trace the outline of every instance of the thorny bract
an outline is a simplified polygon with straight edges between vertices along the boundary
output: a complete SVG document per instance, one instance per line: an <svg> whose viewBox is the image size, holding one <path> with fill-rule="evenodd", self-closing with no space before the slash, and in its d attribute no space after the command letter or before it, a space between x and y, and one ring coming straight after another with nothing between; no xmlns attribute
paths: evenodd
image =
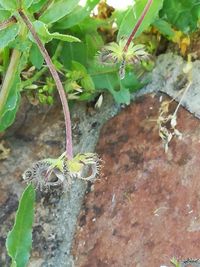
<svg viewBox="0 0 200 267"><path fill-rule="evenodd" d="M25 182L34 184L33 185L37 188L41 190L51 187L55 187L64 184L65 189L69 189L73 179L81 179L87 181L94 181L99 174L100 166L100 160L97 154L93 153L78 153L75 157L71 159L67 159L66 155L64 152L59 158L55 159L50 158L41 160L33 163L31 167L26 170L23 174L23 178ZM90 171L90 174L84 178L84 171Z"/></svg>

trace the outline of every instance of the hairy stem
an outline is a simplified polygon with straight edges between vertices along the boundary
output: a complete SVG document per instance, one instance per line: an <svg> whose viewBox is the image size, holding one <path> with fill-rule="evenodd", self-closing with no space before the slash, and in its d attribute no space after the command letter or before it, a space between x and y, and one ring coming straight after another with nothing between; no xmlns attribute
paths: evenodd
<svg viewBox="0 0 200 267"><path fill-rule="evenodd" d="M71 121L69 109L67 99L62 83L54 65L45 47L36 32L31 22L24 12L20 9L18 12L27 27L30 31L42 54L51 73L56 85L61 101L63 109L65 119L66 135L66 154L69 159L73 157L72 136L71 125Z"/></svg>
<svg viewBox="0 0 200 267"><path fill-rule="evenodd" d="M123 50L124 50L125 53L127 51L130 44L136 33L142 22L150 7L153 1L154 0L148 0L146 5L141 15L133 29L125 45Z"/></svg>
<svg viewBox="0 0 200 267"><path fill-rule="evenodd" d="M16 23L16 20L14 16L11 17L4 21L0 23L0 30L2 30L10 26L15 23Z"/></svg>

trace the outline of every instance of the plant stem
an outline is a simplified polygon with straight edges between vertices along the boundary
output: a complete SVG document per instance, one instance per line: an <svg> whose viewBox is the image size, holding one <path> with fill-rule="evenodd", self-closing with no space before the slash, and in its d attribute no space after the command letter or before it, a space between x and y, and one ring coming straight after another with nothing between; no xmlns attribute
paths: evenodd
<svg viewBox="0 0 200 267"><path fill-rule="evenodd" d="M173 116L177 116L176 115L181 104L183 99L184 99L184 98L190 87L192 83L190 80L186 87L180 100L177 106L175 111L174 112Z"/></svg>
<svg viewBox="0 0 200 267"><path fill-rule="evenodd" d="M7 101L8 96L12 87L13 81L15 78L16 72L18 71L18 67L20 63L20 58L22 54L22 52L17 49L13 49L10 60L5 76L3 80L2 86L0 92L0 116L2 115L3 111L4 108ZM22 26L19 35L22 37L24 37L26 33L26 27L24 26Z"/></svg>
<svg viewBox="0 0 200 267"><path fill-rule="evenodd" d="M14 48L11 56L10 63L7 70L0 92L0 116L2 115L3 111L3 109L7 100L10 90L11 87L15 76L21 55L21 53L19 50L15 49Z"/></svg>
<svg viewBox="0 0 200 267"><path fill-rule="evenodd" d="M34 76L26 80L21 82L21 86L20 86L21 88L21 92L25 87L29 86L36 81L44 74L45 74L45 73L48 69L47 67L43 67L42 69L36 72Z"/></svg>
<svg viewBox="0 0 200 267"><path fill-rule="evenodd" d="M71 125L71 121L69 109L67 99L62 83L53 63L45 47L36 32L31 22L24 12L20 9L19 8L18 12L24 22L31 33L34 39L37 44L39 49L42 54L51 73L56 85L61 101L63 109L65 121L66 133L66 155L70 160L73 156L72 137Z"/></svg>
<svg viewBox="0 0 200 267"><path fill-rule="evenodd" d="M16 23L16 20L14 16L11 17L4 21L0 23L0 30L2 30L15 23Z"/></svg>
<svg viewBox="0 0 200 267"><path fill-rule="evenodd" d="M25 87L29 86L36 81L43 75L45 74L48 69L47 65L46 67L45 65L42 69L37 71L34 75L34 76L26 80L21 82L21 92ZM52 61L56 60L60 54L60 53L62 50L63 45L62 42L60 42L57 47L55 52L52 58Z"/></svg>
<svg viewBox="0 0 200 267"><path fill-rule="evenodd" d="M146 5L141 15L133 29L123 49L124 53L125 52L127 51L130 44L135 35L143 20L151 5L153 1L154 0L148 0Z"/></svg>
<svg viewBox="0 0 200 267"><path fill-rule="evenodd" d="M7 70L9 64L10 54L10 49L7 47L6 46L3 50L3 64L4 76L6 74L6 70Z"/></svg>

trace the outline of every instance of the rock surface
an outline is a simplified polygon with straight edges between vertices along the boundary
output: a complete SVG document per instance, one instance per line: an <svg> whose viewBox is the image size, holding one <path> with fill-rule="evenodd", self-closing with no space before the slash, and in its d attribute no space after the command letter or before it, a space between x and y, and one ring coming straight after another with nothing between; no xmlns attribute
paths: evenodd
<svg viewBox="0 0 200 267"><path fill-rule="evenodd" d="M84 201L83 207L80 216L73 251L76 267L129 267L170 266L170 260L173 256L179 259L198 258L200 249L200 183L199 179L200 167L200 125L199 120L194 118L191 114L182 108L178 112L178 128L183 134L183 140L174 138L170 144L168 154L165 153L158 132L158 128L155 121L157 119L160 105L160 96L152 94L139 99L124 110L118 115L107 122L102 129L97 149L104 162L103 173L99 181L92 186ZM175 110L176 104L172 103L172 110Z"/></svg>
<svg viewBox="0 0 200 267"><path fill-rule="evenodd" d="M18 113L19 117L14 125L8 130L6 135L1 138L4 140L4 146L10 149L10 153L7 159L0 161L0 174L1 178L0 189L0 220L1 224L0 231L0 266L9 266L9 258L6 254L5 241L8 232L12 227L16 210L18 206L18 200L25 186L22 180L22 173L34 162L41 159L52 157L57 157L63 153L64 149L64 135L65 137L64 122L61 107L55 106L49 109L45 108L32 106L28 103L24 103ZM62 188L54 189L49 192L37 192L37 198L35 220L33 231L33 249L29 266L32 267L54 267L73 266L73 260L70 254L70 250L77 219L87 184L78 179L72 186L69 192L63 192ZM102 106L101 110L96 110L92 107L80 103L72 108L73 119L72 120L74 149L75 154L79 152L93 152L98 138L99 131L103 123L111 117L117 112L118 108L112 101L110 97L107 97Z"/></svg>
<svg viewBox="0 0 200 267"><path fill-rule="evenodd" d="M187 136L181 141L174 140L171 145L168 157L164 154L158 134L153 137L157 140L155 149L151 147L151 137L153 124L144 122L143 130L146 135L140 147L135 147L140 141L137 136L132 137L132 132L127 135L126 131L132 126L133 133L138 129L133 124L132 119L142 118L142 114L148 110L148 100L141 100L141 110L137 109L135 114L129 115L134 105L122 112L124 121L118 126L112 124L118 122L117 118L108 123L113 132L106 125L102 133L98 149L107 162L104 168L105 176L95 183L95 188L101 187L102 194L97 192L96 197L100 198L107 186L110 191L119 179L118 187L107 199L105 194L104 206L106 207L106 201L112 202L112 210L104 211L100 206L100 202L96 204L89 203L89 215L93 209L94 214L92 218L91 227L105 212L110 213L107 218L122 208L118 219L113 219L115 223L112 238L115 236L113 243L118 245L118 252L126 247L124 243L129 244L128 238L123 233L129 225L132 214L139 217L131 219L133 227L139 229L138 222L145 222L146 228L143 232L136 231L134 239L141 238L144 247L152 247L153 252L158 248L156 240L154 246L142 239L145 233L146 238L150 236L148 220L143 219L150 219L150 211L147 211L146 204L152 207L153 211L159 210L152 223L158 224L162 218L160 214L174 214L174 221L176 221L176 213L180 213L179 209L173 212L170 203L174 201L167 198L168 194L172 188L168 188L166 177L168 171L172 176L170 181L174 180L184 185L178 187L176 183L171 185L177 193L174 197L179 208L179 200L182 199L186 202L190 198L189 206L184 210L186 215L181 220L188 220L189 232L185 235L181 227L179 231L185 245L188 241L188 235L194 235L194 247L198 247L198 231L199 227L198 206L195 201L197 197L198 181L191 182L195 174L199 169L199 165L195 165L193 154L197 155L199 144L197 140L195 150L194 146L188 147L188 141L198 130L198 122L185 111L181 111L179 121L180 128L183 126L185 132L192 136ZM49 110L31 106L27 103L23 104L14 127L9 128L5 136L0 135L0 142L5 140L4 147L10 149L9 158L0 161L0 176L1 180L0 189L0 266L9 266L9 260L5 250L5 239L8 232L12 227L16 210L18 205L18 200L25 186L22 182L21 176L25 169L30 166L33 162L46 157L58 157L64 150L64 124L63 117L60 107L54 107ZM74 267L74 260L70 252L78 216L87 185L81 181L76 181L68 193L61 190L54 190L49 193L37 192L37 200L35 221L33 233L33 250L29 267ZM92 108L79 103L72 108L73 120L73 130L74 152L94 151L101 127L105 122L116 114L120 110L106 94L101 109L96 111ZM177 97L176 83L184 65L182 58L171 54L159 56L152 77L152 83L135 95L140 95L155 91L161 91L166 92L173 97ZM199 94L200 78L199 74L200 62L196 61L193 69L194 83L184 99L183 104L189 111L199 117ZM146 150L144 157L146 172L142 178L137 180L136 187L131 186L135 178L119 177L118 173L124 169L129 176L133 168L141 172L137 166L144 160L141 155L145 146ZM171 254L167 252L157 260L163 259L162 263L169 262L169 257L183 254L184 258L196 256L196 252L185 254L174 245L174 250ZM77 266L87 261L89 248L83 252L76 241L74 256L78 257L76 262ZM159 157L166 159L167 166L162 180L152 178L148 180L149 172L156 177L161 175L154 168L160 164ZM79 226L87 225L90 220L87 216L88 207L83 205L83 212L79 222ZM181 163L185 173L181 179L177 177L177 169L172 157ZM104 152L99 147L109 134L109 130L114 141L108 139L108 150ZM128 206L133 200L144 206L145 216L139 210ZM156 203L161 204L156 199L156 195L163 194L163 206L155 205L149 200L151 194ZM179 153L180 145L186 153L177 160L176 149ZM139 258L143 257L144 250L138 250L134 257ZM101 257L97 266L108 266ZM119 226L123 216L127 216L127 222L123 221L125 227ZM126 147L125 151L118 150L120 144ZM81 247L84 241L78 232ZM179 220L174 225L175 229L179 229ZM92 259L88 266L96 267ZM171 243L175 238L172 233L169 239ZM126 151L131 150L135 153L130 152L130 161ZM168 245L168 240L164 240L166 247L171 251ZM149 116L154 113L154 109L149 109ZM187 194L190 189L194 191L192 196ZM188 161L192 164L189 167L183 163ZM153 235L159 237L160 233L154 232ZM164 247L163 242L160 248L160 254ZM141 198L137 193L136 189L141 192ZM129 255L129 251L125 251L124 256ZM125 189L121 197L121 188ZM138 240L138 249L142 245ZM102 226L101 231L108 231ZM97 249L104 250L97 244ZM158 130L153 128L155 135ZM123 209L127 204L127 211ZM108 227L107 220L104 227ZM108 244L110 250L113 245ZM149 159L152 152L152 161ZM147 191L149 186L152 192ZM95 242L95 237L90 233ZM125 129L121 133L121 127ZM105 158L105 152L109 157ZM164 228L168 229L163 222ZM197 125L195 130L193 125Z"/></svg>

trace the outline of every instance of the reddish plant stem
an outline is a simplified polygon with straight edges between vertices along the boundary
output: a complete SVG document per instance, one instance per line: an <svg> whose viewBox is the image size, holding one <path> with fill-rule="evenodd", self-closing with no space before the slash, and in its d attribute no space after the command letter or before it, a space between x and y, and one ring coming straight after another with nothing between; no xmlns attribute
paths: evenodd
<svg viewBox="0 0 200 267"><path fill-rule="evenodd" d="M151 5L153 1L154 0L148 0L146 5L141 15L133 29L123 49L124 53L125 52L127 51L130 44L135 35L143 20Z"/></svg>
<svg viewBox="0 0 200 267"><path fill-rule="evenodd" d="M70 115L69 108L66 95L61 81L59 76L51 59L45 47L38 36L31 22L24 12L20 9L18 12L24 22L30 31L32 35L38 46L38 47L42 54L51 73L56 85L61 101L63 109L65 121L66 133L66 155L69 159L73 158L72 134L71 127L71 120Z"/></svg>

